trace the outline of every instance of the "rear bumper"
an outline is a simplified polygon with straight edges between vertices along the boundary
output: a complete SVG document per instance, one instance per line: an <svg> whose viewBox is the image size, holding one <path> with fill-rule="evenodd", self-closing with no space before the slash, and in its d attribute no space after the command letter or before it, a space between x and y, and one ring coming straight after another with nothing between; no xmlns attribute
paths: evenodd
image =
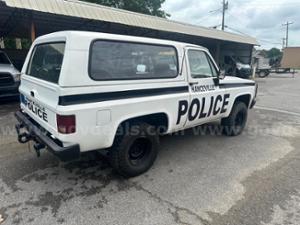
<svg viewBox="0 0 300 225"><path fill-rule="evenodd" d="M16 126L16 128L18 136L18 141L21 143L25 143L31 140L32 140L41 146L46 147L51 152L63 161L68 161L78 159L80 156L80 148L78 144L76 144L66 147L64 147L56 141L50 137L48 132L43 131L40 127L32 122L28 116L20 111L19 111L15 113L15 115L19 123ZM25 129L25 132L21 132L21 129Z"/></svg>

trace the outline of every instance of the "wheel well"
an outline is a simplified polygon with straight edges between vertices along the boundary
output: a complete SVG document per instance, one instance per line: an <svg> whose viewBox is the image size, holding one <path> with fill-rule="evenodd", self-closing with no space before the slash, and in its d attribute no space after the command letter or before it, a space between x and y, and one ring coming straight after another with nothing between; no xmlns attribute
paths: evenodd
<svg viewBox="0 0 300 225"><path fill-rule="evenodd" d="M235 103L238 102L244 102L245 103L247 107L249 107L251 96L250 94L248 94L239 96L235 99Z"/></svg>
<svg viewBox="0 0 300 225"><path fill-rule="evenodd" d="M165 133L168 129L169 124L168 117L166 113L154 113L156 114L152 114L141 116L136 117L128 119L122 122L119 126L129 126L140 122L144 122L149 124L155 127L161 133Z"/></svg>

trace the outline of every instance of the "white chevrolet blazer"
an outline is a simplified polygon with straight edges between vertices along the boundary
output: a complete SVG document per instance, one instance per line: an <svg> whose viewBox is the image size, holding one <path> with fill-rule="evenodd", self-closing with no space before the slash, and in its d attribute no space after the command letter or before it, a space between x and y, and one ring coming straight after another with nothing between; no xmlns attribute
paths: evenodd
<svg viewBox="0 0 300 225"><path fill-rule="evenodd" d="M20 89L21 110L16 113L18 138L19 142L24 143L34 141L34 147L38 154L42 148L46 148L63 160L77 159L83 152L105 149L108 153L112 167L121 174L128 177L138 175L148 170L154 162L158 152L159 137L163 134L167 134L213 121L221 121L222 132L226 135L232 136L240 134L246 125L248 109L252 108L255 103L257 88L255 82L234 77L221 77L218 67L207 49L196 45L164 40L101 33L70 31L54 33L37 38L32 45L23 67Z"/></svg>

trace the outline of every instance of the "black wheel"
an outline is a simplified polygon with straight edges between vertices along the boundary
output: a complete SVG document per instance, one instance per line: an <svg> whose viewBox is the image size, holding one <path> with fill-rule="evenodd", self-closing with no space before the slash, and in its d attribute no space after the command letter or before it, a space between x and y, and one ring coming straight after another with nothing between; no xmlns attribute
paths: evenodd
<svg viewBox="0 0 300 225"><path fill-rule="evenodd" d="M115 139L114 144L110 152L110 160L113 168L120 174L125 177L132 177L137 176L147 171L153 164L157 156L158 152L159 138L156 132L154 127L148 124L144 123L138 123L130 126L128 130L124 130L117 135ZM125 127L120 127L121 129Z"/></svg>
<svg viewBox="0 0 300 225"><path fill-rule="evenodd" d="M262 78L266 77L268 75L266 71L260 71L258 74L259 77Z"/></svg>
<svg viewBox="0 0 300 225"><path fill-rule="evenodd" d="M228 136L236 136L242 133L246 125L248 113L248 109L245 103L241 102L236 102L233 107L230 114L227 118L222 119L221 123L222 127L223 134L227 135Z"/></svg>

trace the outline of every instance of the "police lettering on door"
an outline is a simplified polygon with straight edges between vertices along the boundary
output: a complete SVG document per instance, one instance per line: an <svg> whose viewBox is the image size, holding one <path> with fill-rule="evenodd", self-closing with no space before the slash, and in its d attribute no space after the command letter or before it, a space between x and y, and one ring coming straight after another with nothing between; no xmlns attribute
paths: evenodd
<svg viewBox="0 0 300 225"><path fill-rule="evenodd" d="M223 94L225 95L220 95L207 97L197 98L192 99L191 103L189 105L187 100L183 100L179 101L178 110L178 115L176 124L179 124L181 120L181 117L187 115L189 121L192 121L203 118L207 118L213 116L224 113L227 111L229 102L230 94ZM207 105L208 103L209 107L207 109Z"/></svg>

